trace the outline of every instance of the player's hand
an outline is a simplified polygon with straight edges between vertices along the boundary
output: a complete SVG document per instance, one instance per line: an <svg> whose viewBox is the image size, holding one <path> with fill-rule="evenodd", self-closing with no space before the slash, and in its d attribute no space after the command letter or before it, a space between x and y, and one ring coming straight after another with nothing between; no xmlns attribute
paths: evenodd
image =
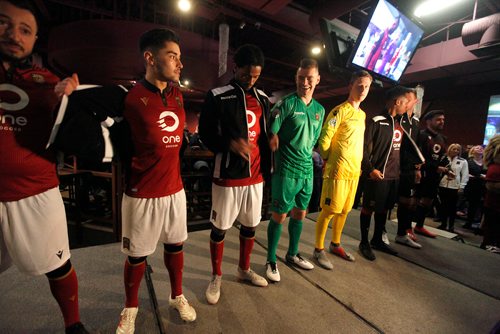
<svg viewBox="0 0 500 334"><path fill-rule="evenodd" d="M255 146L246 140L242 138L238 138L240 139L232 140L230 142L230 147L229 147L232 152L240 156L244 159L248 161L252 150Z"/></svg>
<svg viewBox="0 0 500 334"><path fill-rule="evenodd" d="M371 179L376 180L383 180L384 178L384 176L382 172L376 169L372 170L369 175Z"/></svg>
<svg viewBox="0 0 500 334"><path fill-rule="evenodd" d="M272 152L276 151L279 147L279 139L278 135L274 134L272 134L270 139L269 140L269 145Z"/></svg>
<svg viewBox="0 0 500 334"><path fill-rule="evenodd" d="M63 95L69 96L76 88L79 84L79 81L78 76L75 72L71 77L68 77L57 83L54 89L54 90L56 94L60 99Z"/></svg>
<svg viewBox="0 0 500 334"><path fill-rule="evenodd" d="M438 173L447 174L449 171L447 167L439 166L437 169L437 171Z"/></svg>

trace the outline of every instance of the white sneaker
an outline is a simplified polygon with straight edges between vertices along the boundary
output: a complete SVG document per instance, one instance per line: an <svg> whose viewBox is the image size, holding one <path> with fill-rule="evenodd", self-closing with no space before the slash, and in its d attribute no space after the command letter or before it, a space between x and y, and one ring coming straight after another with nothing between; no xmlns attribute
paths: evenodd
<svg viewBox="0 0 500 334"><path fill-rule="evenodd" d="M324 249L323 249L320 251L316 251L316 248L313 252L313 258L316 259L320 266L324 268L324 269L331 270L333 269L333 265L332 264L329 260Z"/></svg>
<svg viewBox="0 0 500 334"><path fill-rule="evenodd" d="M382 240L386 245L390 245L390 243L387 232L383 231L382 236Z"/></svg>
<svg viewBox="0 0 500 334"><path fill-rule="evenodd" d="M207 287L205 295L206 295L207 302L212 305L217 303L220 297L220 293L221 281L222 276L214 275L213 275L212 279Z"/></svg>
<svg viewBox="0 0 500 334"><path fill-rule="evenodd" d="M120 316L120 321L116 330L116 334L133 334L135 330L135 321L138 311L138 307L132 307L128 308L124 308L121 313Z"/></svg>
<svg viewBox="0 0 500 334"><path fill-rule="evenodd" d="M187 322L191 322L195 320L196 318L196 312L194 308L190 305L189 304L186 298L185 298L183 294L177 296L173 299L169 297L169 305L174 308L178 310L179 313L182 320Z"/></svg>
<svg viewBox="0 0 500 334"><path fill-rule="evenodd" d="M418 243L412 240L408 234L407 234L403 236L401 236L397 235L395 238L396 243L402 244L413 248L418 249L422 248L421 244Z"/></svg>
<svg viewBox="0 0 500 334"><path fill-rule="evenodd" d="M286 254L286 261L291 264L293 264L298 267L306 270L310 270L314 268L314 265L308 261L303 258L298 252L295 256L292 256L288 254Z"/></svg>
<svg viewBox="0 0 500 334"><path fill-rule="evenodd" d="M266 265L266 275L269 280L273 282L279 282L280 280L280 274L276 263L274 262L267 262Z"/></svg>
<svg viewBox="0 0 500 334"><path fill-rule="evenodd" d="M266 287L268 284L267 280L263 277L259 275L252 270L250 269L246 271L242 270L239 266L237 272L237 277L239 280L243 280L251 282L253 285L261 287Z"/></svg>

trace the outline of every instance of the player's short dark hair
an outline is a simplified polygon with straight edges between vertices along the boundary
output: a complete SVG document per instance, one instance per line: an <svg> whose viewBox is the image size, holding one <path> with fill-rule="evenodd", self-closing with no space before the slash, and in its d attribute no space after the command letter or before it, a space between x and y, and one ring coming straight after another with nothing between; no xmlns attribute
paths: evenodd
<svg viewBox="0 0 500 334"><path fill-rule="evenodd" d="M169 29L163 28L156 28L158 29L153 29L146 32L140 37L139 44L139 48L141 52L150 51L156 52L160 49L164 47L165 42L173 42L180 45L180 40L177 34L173 31Z"/></svg>
<svg viewBox="0 0 500 334"><path fill-rule="evenodd" d="M304 58L302 59L301 59L299 67L304 69L311 68L316 68L319 70L318 61L312 58Z"/></svg>
<svg viewBox="0 0 500 334"><path fill-rule="evenodd" d="M233 59L237 67L254 66L259 66L264 67L265 59L262 50L258 46L251 44L246 44L239 47L234 55Z"/></svg>
<svg viewBox="0 0 500 334"><path fill-rule="evenodd" d="M428 112L423 116L424 121L425 120L430 120L437 116L443 115L445 114L444 110L432 110Z"/></svg>
<svg viewBox="0 0 500 334"><path fill-rule="evenodd" d="M16 7L19 8L29 11L34 17L37 25L37 30L41 29L40 28L40 21L37 12L36 7L31 0L0 0L7 2Z"/></svg>
<svg viewBox="0 0 500 334"><path fill-rule="evenodd" d="M411 93L415 95L416 98L417 96L417 92L416 88L412 88L406 87L408 91L407 92L407 93Z"/></svg>
<svg viewBox="0 0 500 334"><path fill-rule="evenodd" d="M396 100L400 97L404 97L406 93L410 92L410 89L407 88L402 86L395 86L386 91L385 97L387 102L394 101L392 100Z"/></svg>
<svg viewBox="0 0 500 334"><path fill-rule="evenodd" d="M351 75L350 84L354 83L358 78L368 77L372 82L373 80L373 78L370 73L364 70L360 70L356 71Z"/></svg>

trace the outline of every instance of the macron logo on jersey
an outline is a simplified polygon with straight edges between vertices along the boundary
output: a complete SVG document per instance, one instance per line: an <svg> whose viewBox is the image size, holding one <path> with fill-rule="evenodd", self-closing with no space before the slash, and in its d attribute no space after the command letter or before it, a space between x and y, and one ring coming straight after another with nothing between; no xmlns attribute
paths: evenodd
<svg viewBox="0 0 500 334"><path fill-rule="evenodd" d="M165 111L160 114L158 122L161 131L172 132L177 130L180 122L178 116L174 112L170 111ZM167 144L166 147L175 147L179 145L182 141L180 135L167 135L162 137L163 143ZM173 119L173 125L167 125L172 123Z"/></svg>

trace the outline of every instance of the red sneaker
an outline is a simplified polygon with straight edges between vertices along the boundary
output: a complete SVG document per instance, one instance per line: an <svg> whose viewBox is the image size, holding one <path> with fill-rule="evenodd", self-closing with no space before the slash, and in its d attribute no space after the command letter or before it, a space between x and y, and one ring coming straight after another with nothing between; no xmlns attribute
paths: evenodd
<svg viewBox="0 0 500 334"><path fill-rule="evenodd" d="M416 242L418 238L416 238L418 237L414 234L413 229L409 228L411 229L407 229L406 232L409 238L414 241Z"/></svg>
<svg viewBox="0 0 500 334"><path fill-rule="evenodd" d="M340 257L348 261L355 261L355 259L353 255L348 252L345 251L342 246L334 246L333 243L330 243L329 249L331 253Z"/></svg>
<svg viewBox="0 0 500 334"><path fill-rule="evenodd" d="M424 227L419 227L415 226L414 228L414 232L417 234L423 235L427 237L434 238L436 238L436 234L432 233L429 231Z"/></svg>

